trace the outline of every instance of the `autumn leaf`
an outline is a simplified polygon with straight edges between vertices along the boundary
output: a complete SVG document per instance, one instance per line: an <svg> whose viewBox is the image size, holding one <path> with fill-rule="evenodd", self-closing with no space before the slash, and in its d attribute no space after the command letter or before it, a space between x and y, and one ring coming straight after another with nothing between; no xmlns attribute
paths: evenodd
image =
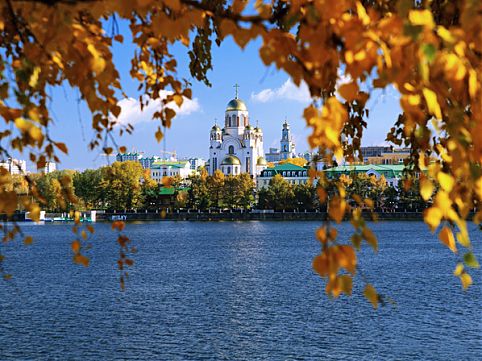
<svg viewBox="0 0 482 361"><path fill-rule="evenodd" d="M441 242L449 248L452 252L457 253L456 243L455 242L455 238L450 228L446 226L444 226L439 233L439 238Z"/></svg>
<svg viewBox="0 0 482 361"><path fill-rule="evenodd" d="M434 189L433 183L428 179L428 178L424 177L420 179L420 193L422 197L425 201L428 201L431 197L433 193Z"/></svg>
<svg viewBox="0 0 482 361"><path fill-rule="evenodd" d="M30 236L28 236L24 238L24 244L27 245L31 245L33 241L33 238Z"/></svg>
<svg viewBox="0 0 482 361"><path fill-rule="evenodd" d="M340 86L338 90L341 96L347 100L349 102L350 102L356 99L358 94L359 89L357 84L353 82L345 84L344 84Z"/></svg>
<svg viewBox="0 0 482 361"><path fill-rule="evenodd" d="M442 114L440 106L437 100L437 96L435 92L427 88L423 88L423 94L425 98L427 105L429 113L433 115L438 119L442 119Z"/></svg>
<svg viewBox="0 0 482 361"><path fill-rule="evenodd" d="M77 254L81 251L80 250L81 246L79 241L78 240L74 240L71 244L71 248L74 253Z"/></svg>
<svg viewBox="0 0 482 361"><path fill-rule="evenodd" d="M368 284L365 287L364 291L364 295L367 300L370 301L370 302L375 309L377 309L378 305L378 295L375 289L372 285Z"/></svg>

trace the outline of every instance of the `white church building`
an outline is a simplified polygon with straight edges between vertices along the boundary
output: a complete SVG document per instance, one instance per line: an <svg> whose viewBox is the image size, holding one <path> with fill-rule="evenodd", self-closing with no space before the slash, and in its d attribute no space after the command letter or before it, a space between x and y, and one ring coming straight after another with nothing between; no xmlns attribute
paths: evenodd
<svg viewBox="0 0 482 361"><path fill-rule="evenodd" d="M225 112L225 123L222 129L216 124L211 128L210 137L209 160L207 166L209 174L213 175L215 171L219 169L226 175L238 175L242 173L249 173L254 180L267 165L264 155L263 140L263 135L262 131L258 126L252 127L249 122L249 117L248 110L245 103L238 96L238 85L235 85L236 91L235 98L228 102Z"/></svg>

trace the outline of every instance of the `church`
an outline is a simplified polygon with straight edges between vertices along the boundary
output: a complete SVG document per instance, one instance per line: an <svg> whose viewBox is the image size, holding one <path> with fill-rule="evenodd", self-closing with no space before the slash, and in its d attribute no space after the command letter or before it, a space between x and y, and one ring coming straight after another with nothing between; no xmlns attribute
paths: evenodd
<svg viewBox="0 0 482 361"><path fill-rule="evenodd" d="M216 124L211 128L210 137L209 161L206 166L210 175L213 175L215 171L219 169L226 175L238 175L242 173L249 173L254 180L261 171L267 167L267 163L264 157L263 138L263 132L258 126L254 127L250 125L248 110L246 104L242 100L238 98L238 85L235 85L236 91L235 98L229 101L225 111L224 126L222 129Z"/></svg>

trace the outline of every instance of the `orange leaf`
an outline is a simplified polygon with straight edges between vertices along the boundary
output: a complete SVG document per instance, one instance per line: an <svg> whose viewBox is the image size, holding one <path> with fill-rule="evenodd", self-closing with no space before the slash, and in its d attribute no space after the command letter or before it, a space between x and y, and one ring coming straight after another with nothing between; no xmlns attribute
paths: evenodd
<svg viewBox="0 0 482 361"><path fill-rule="evenodd" d="M77 254L80 251L81 245L79 241L80 240L74 240L71 245L71 248L73 252Z"/></svg>
<svg viewBox="0 0 482 361"><path fill-rule="evenodd" d="M364 295L372 304L375 309L378 307L378 295L375 289L372 285L368 284L367 284L364 290Z"/></svg>
<svg viewBox="0 0 482 361"><path fill-rule="evenodd" d="M449 227L445 226L441 229L441 230L439 234L439 238L441 242L449 248L452 252L457 253L455 238L452 231Z"/></svg>

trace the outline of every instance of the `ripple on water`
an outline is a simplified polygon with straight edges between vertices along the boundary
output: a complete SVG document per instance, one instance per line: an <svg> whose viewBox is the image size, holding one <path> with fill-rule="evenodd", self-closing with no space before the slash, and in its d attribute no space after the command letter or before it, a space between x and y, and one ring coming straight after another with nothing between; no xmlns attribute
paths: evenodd
<svg viewBox="0 0 482 361"><path fill-rule="evenodd" d="M70 259L70 225L50 225L28 228L36 238L33 247L4 246L8 270L15 275L15 281L0 286L0 360L58 359L167 360L457 360L479 360L482 353L481 296L481 271L472 272L476 285L464 293L451 273L456 260L420 222L382 222L373 226L381 242L378 257L368 247L360 255L360 266L377 288L395 299L398 304L373 311L360 294L362 283L355 284L354 296L333 301L324 296L324 284L311 270L311 261L319 246L313 237L317 222L235 222L209 223L165 222L128 225L127 231L140 250L125 293L119 293L115 263L118 252L109 224L97 224L91 252L92 264L86 269L72 265ZM481 258L481 234L473 232L476 251ZM343 240L350 236L350 225L342 224L339 234Z"/></svg>

